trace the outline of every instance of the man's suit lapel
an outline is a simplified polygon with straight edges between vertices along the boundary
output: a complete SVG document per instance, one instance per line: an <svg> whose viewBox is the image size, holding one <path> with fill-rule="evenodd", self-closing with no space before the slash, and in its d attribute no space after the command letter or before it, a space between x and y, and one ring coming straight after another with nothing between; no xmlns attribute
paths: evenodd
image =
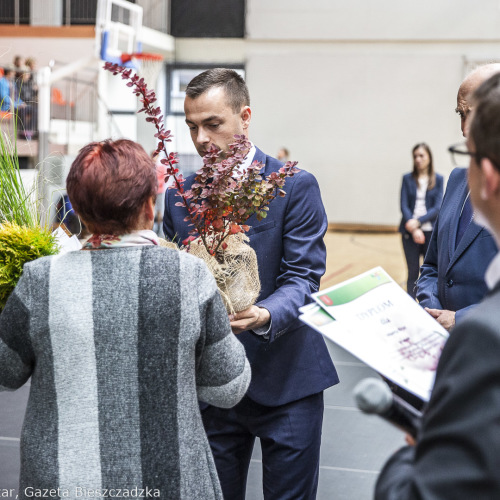
<svg viewBox="0 0 500 500"><path fill-rule="evenodd" d="M450 262L450 268L462 254L470 245L478 235L484 227L478 225L473 222L471 222L468 227L463 236Z"/></svg>
<svg viewBox="0 0 500 500"><path fill-rule="evenodd" d="M452 226L450 226L449 243L448 247L450 256L448 269L450 269L476 237L482 229L482 227L472 222L470 223L456 249L455 249L457 233L459 221L459 217L453 217L454 222ZM468 189L467 175L466 174L459 188L461 190L460 195L457 199L456 205L453 207L454 213L460 215L461 211L469 190Z"/></svg>
<svg viewBox="0 0 500 500"><path fill-rule="evenodd" d="M260 221L258 221L255 213L250 217L246 223L248 225L252 228L248 234L250 236L256 228L262 225L269 224L272 219L274 214L272 210L271 210L273 202L269 205L270 209L266 218ZM266 154L256 147L256 151L252 163L256 161L261 162L263 165L259 173L264 177L271 173L267 170L272 169L268 163Z"/></svg>
<svg viewBox="0 0 500 500"><path fill-rule="evenodd" d="M256 150L253 161L257 161L263 163L263 167L261 168L260 173L261 175L265 175L267 174L266 169L267 165L266 162L267 158L265 153L263 153L260 149L256 147Z"/></svg>

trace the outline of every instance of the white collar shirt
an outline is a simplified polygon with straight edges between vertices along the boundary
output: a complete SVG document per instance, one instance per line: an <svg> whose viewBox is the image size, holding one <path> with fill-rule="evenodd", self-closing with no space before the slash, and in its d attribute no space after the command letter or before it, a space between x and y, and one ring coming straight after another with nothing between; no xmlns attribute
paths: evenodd
<svg viewBox="0 0 500 500"><path fill-rule="evenodd" d="M256 149L255 145L251 142L251 147L241 166L240 165L240 170L243 170L248 168L252 163L254 159L256 153Z"/></svg>

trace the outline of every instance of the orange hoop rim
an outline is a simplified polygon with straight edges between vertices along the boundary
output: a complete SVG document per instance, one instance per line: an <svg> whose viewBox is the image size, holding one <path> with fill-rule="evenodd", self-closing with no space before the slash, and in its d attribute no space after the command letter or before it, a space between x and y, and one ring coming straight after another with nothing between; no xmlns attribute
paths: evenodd
<svg viewBox="0 0 500 500"><path fill-rule="evenodd" d="M139 53L133 53L129 54L125 53L121 55L121 62L126 63L134 59L149 61L153 61L158 62L163 61L163 55L156 53L148 53L143 52Z"/></svg>

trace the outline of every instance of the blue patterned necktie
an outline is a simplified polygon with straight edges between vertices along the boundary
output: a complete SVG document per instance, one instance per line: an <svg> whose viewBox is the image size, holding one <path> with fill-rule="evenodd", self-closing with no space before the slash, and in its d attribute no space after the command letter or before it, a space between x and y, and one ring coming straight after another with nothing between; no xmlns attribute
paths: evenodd
<svg viewBox="0 0 500 500"><path fill-rule="evenodd" d="M455 249L458 245L471 222L473 217L473 211L470 199L469 193L467 197L463 206L462 212L460 216L457 232Z"/></svg>

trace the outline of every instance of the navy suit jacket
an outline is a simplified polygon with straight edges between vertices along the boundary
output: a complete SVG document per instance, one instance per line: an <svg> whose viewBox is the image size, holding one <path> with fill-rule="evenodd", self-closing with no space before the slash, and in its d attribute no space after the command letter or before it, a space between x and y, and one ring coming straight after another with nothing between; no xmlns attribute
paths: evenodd
<svg viewBox="0 0 500 500"><path fill-rule="evenodd" d="M468 192L467 168L456 168L451 173L439 215L435 225L417 284L417 298L423 307L456 311L456 321L460 320L469 309L481 301L487 291L484 276L487 267L497 252L497 247L493 238L487 229L473 222L468 227L456 249L455 245L460 213Z"/></svg>
<svg viewBox="0 0 500 500"><path fill-rule="evenodd" d="M417 197L417 183L412 174L408 173L403 176L400 201L401 206L402 218L399 228L399 232L403 233L406 231L404 226L408 220L412 219ZM434 223L439 213L439 209L442 201L443 193L443 177L436 173L436 182L434 187L426 192L425 200L427 213L418 219L421 224L428 222Z"/></svg>
<svg viewBox="0 0 500 500"><path fill-rule="evenodd" d="M271 202L267 217L259 222L254 215L246 222L251 228L247 234L258 261L261 292L256 305L268 309L271 315L272 326L268 340L250 331L243 332L236 337L244 344L252 370L252 379L247 395L256 402L268 406L282 405L322 391L338 382L338 376L322 336L298 320L298 308L310 301L310 294L318 291L321 276L325 273L326 259L326 250L323 240L327 227L327 221L318 184L314 176L301 169L297 174L287 179L284 188L287 195L283 198L278 197ZM167 190L165 197L164 232L168 238L186 239L191 228L184 219L188 211L183 207L175 206L179 199L173 190ZM257 149L254 160L264 164L261 174L266 176L282 167L282 163ZM194 176L186 178L185 188L190 189Z"/></svg>

